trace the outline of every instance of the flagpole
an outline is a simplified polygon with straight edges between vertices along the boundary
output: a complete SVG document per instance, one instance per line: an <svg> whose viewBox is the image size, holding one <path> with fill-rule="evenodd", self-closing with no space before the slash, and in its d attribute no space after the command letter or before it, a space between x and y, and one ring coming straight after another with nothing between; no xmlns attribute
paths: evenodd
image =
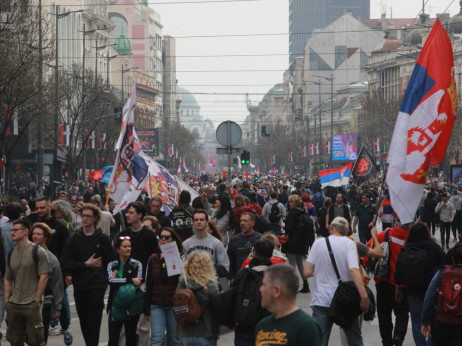
<svg viewBox="0 0 462 346"><path fill-rule="evenodd" d="M148 176L149 182L150 196L152 199L152 188L151 175L149 170Z"/></svg>

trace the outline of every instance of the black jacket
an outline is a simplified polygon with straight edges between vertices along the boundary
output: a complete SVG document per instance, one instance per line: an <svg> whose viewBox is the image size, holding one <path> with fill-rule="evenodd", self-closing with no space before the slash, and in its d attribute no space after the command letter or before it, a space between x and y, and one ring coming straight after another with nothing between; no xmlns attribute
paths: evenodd
<svg viewBox="0 0 462 346"><path fill-rule="evenodd" d="M349 222L347 223L351 224L351 218L350 211L347 205L344 204L343 206L343 210L344 218ZM334 213L335 207L334 209L335 204L334 204L330 206L328 211L329 215L329 222L333 222L332 221L334 218Z"/></svg>
<svg viewBox="0 0 462 346"><path fill-rule="evenodd" d="M285 225L286 234L289 238L284 247L287 252L292 254L305 255L308 253L308 249L314 241L314 226L313 222L304 209L298 208L288 209Z"/></svg>
<svg viewBox="0 0 462 346"><path fill-rule="evenodd" d="M155 215L150 212L149 211L148 215L151 215L157 218L159 221L161 227L172 227L171 221L164 211L160 211L157 215Z"/></svg>
<svg viewBox="0 0 462 346"><path fill-rule="evenodd" d="M74 286L74 290L86 290L96 288L105 288L108 282L107 272L106 270L108 263L114 259L114 253L110 239L99 228L90 236L85 235L81 229L79 230L66 241L62 252L63 276L72 276L72 281ZM85 263L94 253L96 258L102 257L102 263L101 267L86 267Z"/></svg>
<svg viewBox="0 0 462 346"><path fill-rule="evenodd" d="M61 264L62 251L64 247L65 243L70 236L70 233L66 226L63 222L59 220L54 217L47 219L38 219L33 222L42 222L46 224L51 228L52 232L52 236L48 244L47 248L57 257ZM32 240L32 232L29 232L29 240L33 241ZM29 217L27 219L29 222Z"/></svg>
<svg viewBox="0 0 462 346"><path fill-rule="evenodd" d="M152 254L160 251L158 240L154 232L150 228L143 226L140 231L136 232L132 232L131 226L119 233L119 236L129 236L131 240L131 257L141 262L143 270L143 278L145 277L145 273L148 261Z"/></svg>
<svg viewBox="0 0 462 346"><path fill-rule="evenodd" d="M125 263L123 269L123 273L122 278L112 278L112 272L118 270L120 266L120 261L117 259L109 263L107 267L107 274L109 281L110 287L110 291L107 306L107 313L111 310L113 300L120 286L131 283L133 283L133 278L138 278L142 279L142 268L137 264L141 263L131 258Z"/></svg>

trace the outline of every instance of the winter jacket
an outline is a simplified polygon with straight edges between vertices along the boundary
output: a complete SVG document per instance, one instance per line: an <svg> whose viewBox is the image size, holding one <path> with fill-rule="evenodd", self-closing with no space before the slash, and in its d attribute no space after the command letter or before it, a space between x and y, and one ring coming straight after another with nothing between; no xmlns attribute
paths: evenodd
<svg viewBox="0 0 462 346"><path fill-rule="evenodd" d="M146 288L144 313L148 316L150 315L150 305L167 306L173 306L173 295L175 294L179 279L179 275L172 276L168 276L164 258L160 259L160 252L151 255L146 272Z"/></svg>
<svg viewBox="0 0 462 346"><path fill-rule="evenodd" d="M285 246L286 251L291 254L304 255L308 254L308 249L314 241L314 227L313 222L304 209L298 208L293 208L288 210L287 217L285 223L285 229L288 240Z"/></svg>
<svg viewBox="0 0 462 346"><path fill-rule="evenodd" d="M107 306L107 313L111 310L115 295L116 295L119 288L123 285L129 284L133 284L133 278L137 278L142 279L142 264L138 261L130 257L125 264L123 270L122 277L118 277L114 278L111 272L119 271L120 265L120 261L117 259L111 262L107 266L107 274L110 286L110 291Z"/></svg>

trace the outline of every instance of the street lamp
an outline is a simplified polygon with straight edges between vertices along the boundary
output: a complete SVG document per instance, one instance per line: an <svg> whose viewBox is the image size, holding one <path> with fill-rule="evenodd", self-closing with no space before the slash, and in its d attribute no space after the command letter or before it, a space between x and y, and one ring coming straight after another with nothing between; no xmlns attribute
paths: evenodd
<svg viewBox="0 0 462 346"><path fill-rule="evenodd" d="M119 44L113 43L115 44L111 44L100 46L98 46L98 40L96 40L96 46L92 48L95 48L95 85L97 84L98 60L98 51L105 48L110 47L116 46ZM109 52L108 53L109 55Z"/></svg>
<svg viewBox="0 0 462 346"><path fill-rule="evenodd" d="M330 106L331 110L331 147L332 149L333 131L333 82L334 78L333 74L331 74L331 78L317 75L314 76L317 77L322 78L328 81L330 81L331 85L331 108Z"/></svg>
<svg viewBox="0 0 462 346"><path fill-rule="evenodd" d="M319 141L316 146L316 150L318 150L318 146L321 142L322 138L322 131L321 112L321 84L320 79L318 82L312 81L307 81L310 83L314 83L312 84L318 85L319 105L318 104L319 112ZM321 167L322 161L321 151L319 148L319 163ZM315 141L316 139L316 120L314 121L315 125Z"/></svg>
<svg viewBox="0 0 462 346"><path fill-rule="evenodd" d="M61 6L57 5L55 11L56 11L55 16L55 24L56 28L55 29L56 37L55 42L56 40L55 53L55 108L54 113L55 111L54 117L55 129L54 133L55 145L55 171L54 173L58 172L58 168L59 166L57 162L58 160L59 136L59 113L58 90L58 80L59 68L58 61L59 56L58 52L59 46L59 22L58 24L59 19L65 18L72 13L78 13L83 12L83 10L67 11L69 12L60 13L60 7Z"/></svg>

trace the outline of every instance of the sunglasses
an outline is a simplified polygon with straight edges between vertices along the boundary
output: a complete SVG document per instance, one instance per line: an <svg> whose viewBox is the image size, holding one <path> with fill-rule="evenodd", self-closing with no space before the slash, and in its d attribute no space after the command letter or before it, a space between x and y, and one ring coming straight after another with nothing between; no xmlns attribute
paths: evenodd
<svg viewBox="0 0 462 346"><path fill-rule="evenodd" d="M159 238L163 240L168 240L172 238L170 235L160 235Z"/></svg>

